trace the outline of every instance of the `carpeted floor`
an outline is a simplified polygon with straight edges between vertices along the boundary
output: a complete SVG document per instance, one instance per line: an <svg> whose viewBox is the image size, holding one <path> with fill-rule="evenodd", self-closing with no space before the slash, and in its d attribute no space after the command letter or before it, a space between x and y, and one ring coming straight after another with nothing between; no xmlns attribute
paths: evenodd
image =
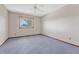
<svg viewBox="0 0 79 59"><path fill-rule="evenodd" d="M79 53L79 47L74 46L69 44L67 44L63 42L56 40L53 38L48 37L40 35L37 35L35 36L24 37L14 38L8 39L0 48L0 54L65 54L69 53L67 54Z"/></svg>

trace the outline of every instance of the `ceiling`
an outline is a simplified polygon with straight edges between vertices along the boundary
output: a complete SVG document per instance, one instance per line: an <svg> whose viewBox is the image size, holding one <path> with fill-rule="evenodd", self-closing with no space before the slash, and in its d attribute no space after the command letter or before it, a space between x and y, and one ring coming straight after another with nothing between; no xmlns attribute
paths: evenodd
<svg viewBox="0 0 79 59"><path fill-rule="evenodd" d="M66 5L63 4L36 4L37 8L36 9L36 13L34 12L35 10L34 8L35 4L5 4L5 6L9 11L18 12L25 13L38 16L43 16L56 10Z"/></svg>

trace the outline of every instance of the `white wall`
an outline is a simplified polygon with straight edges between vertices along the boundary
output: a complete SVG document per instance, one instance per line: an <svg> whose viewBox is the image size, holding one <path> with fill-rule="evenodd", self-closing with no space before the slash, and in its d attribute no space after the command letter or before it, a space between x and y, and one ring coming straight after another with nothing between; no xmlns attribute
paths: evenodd
<svg viewBox="0 0 79 59"><path fill-rule="evenodd" d="M42 29L42 34L52 37L57 38L59 40L61 40L69 43L74 44L79 46L79 5L68 5L64 7L60 9L59 9L52 13L42 18L42 26L43 24Z"/></svg>
<svg viewBox="0 0 79 59"><path fill-rule="evenodd" d="M3 42L5 42L8 37L8 14L6 8L2 5L0 5L0 44L1 46Z"/></svg>
<svg viewBox="0 0 79 59"><path fill-rule="evenodd" d="M24 36L31 35L40 34L40 18L38 17L37 16L35 20L34 18L34 24L33 28L19 29L19 18L20 16L29 17L27 16L34 17L31 15L24 14L20 13L12 12L9 11L9 37L11 37Z"/></svg>

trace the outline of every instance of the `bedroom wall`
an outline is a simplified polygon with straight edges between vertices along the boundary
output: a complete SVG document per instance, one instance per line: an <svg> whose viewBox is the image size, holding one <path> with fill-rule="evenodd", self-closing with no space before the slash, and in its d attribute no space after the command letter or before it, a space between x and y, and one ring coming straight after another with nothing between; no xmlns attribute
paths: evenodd
<svg viewBox="0 0 79 59"><path fill-rule="evenodd" d="M59 9L54 12L51 13L47 15L42 18L42 34L52 37L57 38L59 40L61 40L75 45L79 46L79 5L67 5Z"/></svg>
<svg viewBox="0 0 79 59"><path fill-rule="evenodd" d="M40 18L38 17L35 18L34 23L34 27L33 28L19 29L19 16L26 16L24 17L29 16L33 17L31 16L33 15L23 14L24 13L11 12L9 10L9 37L13 37L24 36L31 35L40 34Z"/></svg>
<svg viewBox="0 0 79 59"><path fill-rule="evenodd" d="M5 7L3 7L5 6L0 4L0 45L2 45L8 38L8 13Z"/></svg>

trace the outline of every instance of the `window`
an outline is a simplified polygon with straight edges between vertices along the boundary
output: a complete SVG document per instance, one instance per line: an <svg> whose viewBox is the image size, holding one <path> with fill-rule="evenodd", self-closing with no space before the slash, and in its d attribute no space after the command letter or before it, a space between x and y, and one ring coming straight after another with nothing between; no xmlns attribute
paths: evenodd
<svg viewBox="0 0 79 59"><path fill-rule="evenodd" d="M32 22L33 19L28 18L20 17L20 26L21 30L23 28L28 28L33 27L33 20Z"/></svg>

